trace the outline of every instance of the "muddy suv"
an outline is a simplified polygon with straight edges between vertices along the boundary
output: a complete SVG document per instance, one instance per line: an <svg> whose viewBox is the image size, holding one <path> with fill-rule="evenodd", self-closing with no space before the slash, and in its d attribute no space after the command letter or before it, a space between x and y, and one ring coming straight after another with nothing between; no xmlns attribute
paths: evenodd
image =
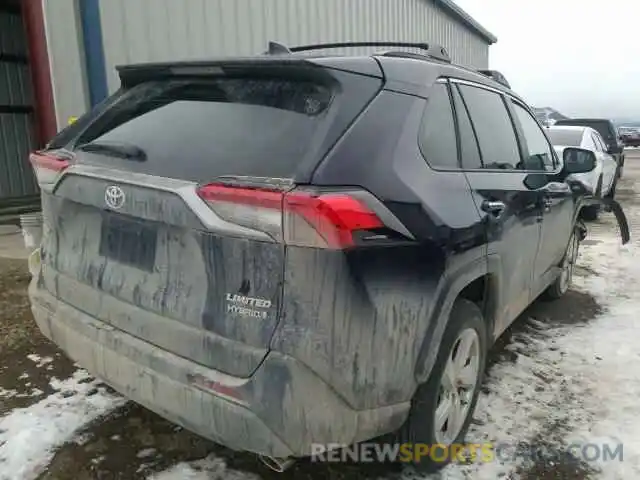
<svg viewBox="0 0 640 480"><path fill-rule="evenodd" d="M346 446L392 432L413 442L450 444L462 440L471 418L489 346L541 292L555 298L567 291L582 231L576 226L577 198L562 178L594 168L593 152L568 148L561 163L529 108L495 76L452 65L441 46L384 43L392 50L367 56L315 56L312 51L340 45L271 49L271 55L204 62L134 65L119 68L120 90L56 137L47 148L30 156L42 191L45 224L42 246L30 261L35 273L29 292L39 328L81 365L128 397L182 426L231 448L255 452L281 469L289 464L283 460L310 455L318 445ZM423 456L421 467L433 468L432 460ZM423 50L422 54L404 51L405 46Z"/></svg>

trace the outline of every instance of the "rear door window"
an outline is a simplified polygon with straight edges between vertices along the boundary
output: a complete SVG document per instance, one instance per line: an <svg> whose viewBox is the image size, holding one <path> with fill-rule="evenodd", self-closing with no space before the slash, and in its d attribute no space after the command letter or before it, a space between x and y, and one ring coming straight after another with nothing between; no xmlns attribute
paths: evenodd
<svg viewBox="0 0 640 480"><path fill-rule="evenodd" d="M458 127L460 143L460 152L463 169L476 169L483 168L476 136L471 122L469 116L468 111L456 86L452 91Z"/></svg>
<svg viewBox="0 0 640 480"><path fill-rule="evenodd" d="M501 95L491 91L477 87L460 85L461 93L470 115L472 123L478 138L484 168L491 169L518 169L522 167L520 153L516 135L511 119Z"/></svg>
<svg viewBox="0 0 640 480"><path fill-rule="evenodd" d="M152 81L132 87L77 140L76 145L88 143L135 146L146 154L146 160L137 162L105 155L84 154L83 161L156 175L198 181L205 181L223 175L290 178L314 145L318 132L322 130L335 95L331 87L310 81L261 78L213 78L200 80L175 79Z"/></svg>

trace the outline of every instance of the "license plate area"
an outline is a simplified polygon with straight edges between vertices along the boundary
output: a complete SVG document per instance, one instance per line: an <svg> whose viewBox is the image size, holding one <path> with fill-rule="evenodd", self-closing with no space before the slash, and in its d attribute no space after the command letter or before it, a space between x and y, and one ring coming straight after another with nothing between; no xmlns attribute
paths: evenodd
<svg viewBox="0 0 640 480"><path fill-rule="evenodd" d="M100 247L99 251L100 255L120 263L128 265L149 272L153 271L155 263L158 232L156 226L141 222L135 219L120 215L106 214L103 218L101 229Z"/></svg>

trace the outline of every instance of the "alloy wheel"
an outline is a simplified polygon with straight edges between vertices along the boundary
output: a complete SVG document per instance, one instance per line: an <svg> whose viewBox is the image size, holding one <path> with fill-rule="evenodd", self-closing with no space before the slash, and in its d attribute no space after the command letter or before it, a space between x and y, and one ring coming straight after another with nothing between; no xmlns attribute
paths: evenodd
<svg viewBox="0 0 640 480"><path fill-rule="evenodd" d="M478 334L475 329L469 328L462 331L453 343L446 362L439 389L434 418L435 439L438 444L451 445L457 438L467 418L477 385L480 373L480 342Z"/></svg>

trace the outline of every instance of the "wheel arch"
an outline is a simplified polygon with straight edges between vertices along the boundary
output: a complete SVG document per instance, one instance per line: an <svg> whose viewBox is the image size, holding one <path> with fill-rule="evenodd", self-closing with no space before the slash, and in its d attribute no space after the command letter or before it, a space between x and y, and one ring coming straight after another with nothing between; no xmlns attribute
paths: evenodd
<svg viewBox="0 0 640 480"><path fill-rule="evenodd" d="M490 261L486 256L473 262L462 269L454 276L447 275L447 283L437 301L437 305L432 316L429 327L423 339L417 358L415 372L415 377L418 383L422 383L427 380L434 365L451 310L455 301L459 298L464 298L478 305L483 315L487 328L488 341L493 342L498 310L500 285L497 273L497 259Z"/></svg>

